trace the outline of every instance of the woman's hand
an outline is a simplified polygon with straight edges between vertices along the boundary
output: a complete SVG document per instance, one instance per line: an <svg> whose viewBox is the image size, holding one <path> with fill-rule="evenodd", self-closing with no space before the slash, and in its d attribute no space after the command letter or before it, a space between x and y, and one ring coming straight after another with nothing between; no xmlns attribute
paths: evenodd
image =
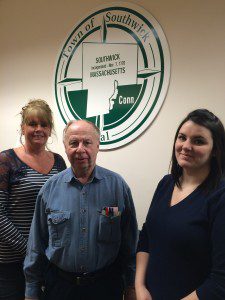
<svg viewBox="0 0 225 300"><path fill-rule="evenodd" d="M181 299L182 300L199 300L198 296L197 295L195 290L194 292L193 292L187 296Z"/></svg>
<svg viewBox="0 0 225 300"><path fill-rule="evenodd" d="M136 299L139 300L152 300L152 298L149 292L145 286L144 285L136 287Z"/></svg>
<svg viewBox="0 0 225 300"><path fill-rule="evenodd" d="M149 253L143 252L139 252L137 253L136 262L136 267L135 286L136 296L137 300L152 300L152 298L149 291L147 289L145 285L146 272L149 259Z"/></svg>

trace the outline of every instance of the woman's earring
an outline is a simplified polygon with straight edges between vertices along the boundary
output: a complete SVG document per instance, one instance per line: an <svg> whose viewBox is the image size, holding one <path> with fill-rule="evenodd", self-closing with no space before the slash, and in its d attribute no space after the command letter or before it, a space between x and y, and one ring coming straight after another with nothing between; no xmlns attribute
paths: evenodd
<svg viewBox="0 0 225 300"><path fill-rule="evenodd" d="M48 142L46 143L51 144L53 143L53 138L50 136L49 135Z"/></svg>

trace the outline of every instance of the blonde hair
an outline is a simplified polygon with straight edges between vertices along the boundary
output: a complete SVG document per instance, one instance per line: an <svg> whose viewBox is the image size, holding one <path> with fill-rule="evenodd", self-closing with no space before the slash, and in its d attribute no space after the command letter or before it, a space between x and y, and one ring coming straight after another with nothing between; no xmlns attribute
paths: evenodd
<svg viewBox="0 0 225 300"><path fill-rule="evenodd" d="M47 123L50 127L52 131L52 128L54 131L54 125L52 112L47 102L41 99L33 99L35 100L30 100L22 109L20 113L21 117L21 126L25 124L28 124L28 120L33 116L35 116L47 122Z"/></svg>
<svg viewBox="0 0 225 300"><path fill-rule="evenodd" d="M54 124L52 111L51 109L45 100L39 99L32 99L23 107L20 113L21 117L21 127L25 124L27 125L31 117L35 116L42 120L46 122L49 127L50 127L51 131L54 131ZM22 131L21 133L20 140L22 136Z"/></svg>

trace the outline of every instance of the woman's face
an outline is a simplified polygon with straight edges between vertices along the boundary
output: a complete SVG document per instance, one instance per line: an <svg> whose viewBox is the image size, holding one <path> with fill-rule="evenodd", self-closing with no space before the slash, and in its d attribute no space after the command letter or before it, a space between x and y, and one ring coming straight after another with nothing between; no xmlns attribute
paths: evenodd
<svg viewBox="0 0 225 300"><path fill-rule="evenodd" d="M213 139L210 130L203 126L201 126L191 121L186 121L182 126L179 131L175 144L175 155L179 166L183 168L183 170L196 170L200 171L201 170L209 172L213 146Z"/></svg>
<svg viewBox="0 0 225 300"><path fill-rule="evenodd" d="M48 125L46 121L41 120L37 117L36 116L32 116L27 120L26 124L22 124L22 133L25 137L25 141L26 145L27 143L33 146L45 147L48 139L51 134L51 129L49 123Z"/></svg>

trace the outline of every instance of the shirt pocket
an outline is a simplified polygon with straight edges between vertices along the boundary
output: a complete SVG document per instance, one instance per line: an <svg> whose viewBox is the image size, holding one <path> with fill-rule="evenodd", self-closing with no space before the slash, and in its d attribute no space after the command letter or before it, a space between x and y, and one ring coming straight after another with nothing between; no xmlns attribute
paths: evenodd
<svg viewBox="0 0 225 300"><path fill-rule="evenodd" d="M120 226L121 216L111 217L100 214L99 217L99 226L98 237L98 241L108 243L115 243L120 241L121 239L121 230Z"/></svg>
<svg viewBox="0 0 225 300"><path fill-rule="evenodd" d="M55 211L48 214L49 237L50 243L53 247L62 247L68 245L70 242L70 225L69 227L70 221L70 212L66 211L60 212L62 211L57 211L56 213Z"/></svg>

